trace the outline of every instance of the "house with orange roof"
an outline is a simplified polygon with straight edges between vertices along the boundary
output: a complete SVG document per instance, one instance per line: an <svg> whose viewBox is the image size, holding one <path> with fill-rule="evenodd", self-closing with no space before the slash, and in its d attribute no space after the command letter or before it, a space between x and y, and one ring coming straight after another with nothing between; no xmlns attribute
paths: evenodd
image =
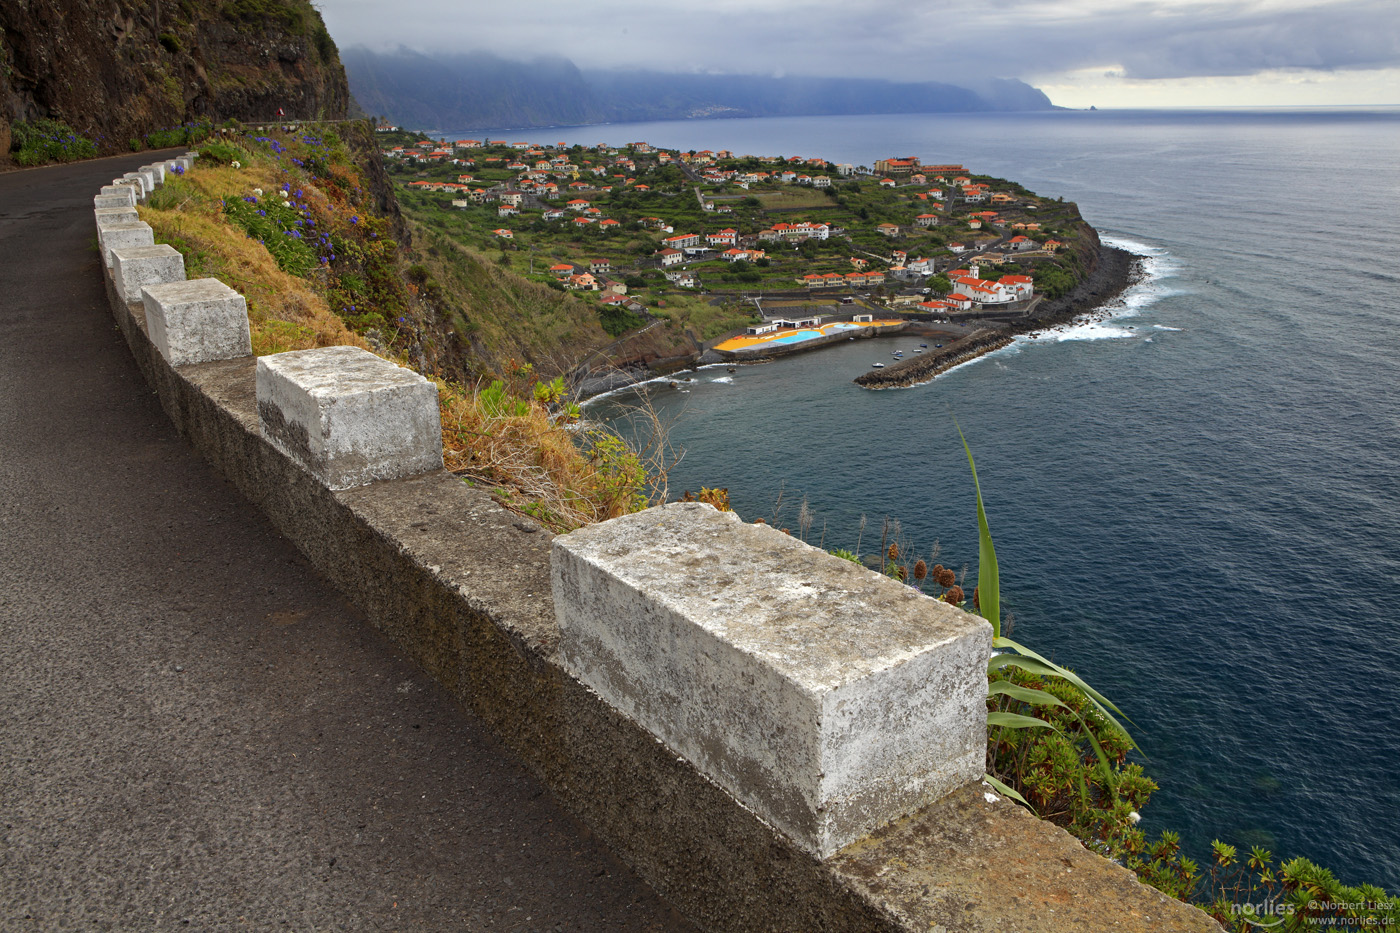
<svg viewBox="0 0 1400 933"><path fill-rule="evenodd" d="M594 223L592 219L584 217L575 217L572 222L576 228L582 229L583 228Z"/></svg>
<svg viewBox="0 0 1400 933"><path fill-rule="evenodd" d="M937 215L927 213L916 215L915 224L922 227L929 227L936 223L937 219Z"/></svg>
<svg viewBox="0 0 1400 933"><path fill-rule="evenodd" d="M897 224L883 223L876 226L876 232L886 236L893 237L898 236L900 232L900 228Z"/></svg>
<svg viewBox="0 0 1400 933"><path fill-rule="evenodd" d="M565 263L561 263L553 265L549 268L548 272L557 278L561 278L573 275L576 271L575 267L571 264Z"/></svg>
<svg viewBox="0 0 1400 933"><path fill-rule="evenodd" d="M878 183L880 187L891 188L896 187L896 182L892 179L887 177L881 179Z"/></svg>
<svg viewBox="0 0 1400 933"><path fill-rule="evenodd" d="M1013 236L1007 243L1005 247L1011 250L1019 252L1037 249L1039 244L1029 238L1022 235Z"/></svg>
<svg viewBox="0 0 1400 933"><path fill-rule="evenodd" d="M565 282L565 287L573 290L596 291L598 288L598 283L596 278L590 273L579 273L570 276Z"/></svg>
<svg viewBox="0 0 1400 933"><path fill-rule="evenodd" d="M673 265L681 262L684 258L684 254L681 250L669 248L664 248L656 253L663 267Z"/></svg>
<svg viewBox="0 0 1400 933"><path fill-rule="evenodd" d="M570 210L580 212L590 207L590 202L585 199L575 199L567 202L566 207Z"/></svg>
<svg viewBox="0 0 1400 933"><path fill-rule="evenodd" d="M491 231L496 237L504 239L513 239L513 234L511 230L502 228Z"/></svg>
<svg viewBox="0 0 1400 933"><path fill-rule="evenodd" d="M1032 297L1034 290L1034 283L1032 277L1021 275L1005 275L998 280L998 284L1013 295L1013 300L1022 300Z"/></svg>

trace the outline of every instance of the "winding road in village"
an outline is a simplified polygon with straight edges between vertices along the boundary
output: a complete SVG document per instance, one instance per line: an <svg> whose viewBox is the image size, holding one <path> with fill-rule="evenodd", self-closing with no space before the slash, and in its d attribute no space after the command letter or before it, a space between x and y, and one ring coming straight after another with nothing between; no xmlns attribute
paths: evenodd
<svg viewBox="0 0 1400 933"><path fill-rule="evenodd" d="M102 184L152 158L149 154L0 174L0 928L394 930L662 931L694 929L556 805L551 796L429 678L399 656L173 429L134 364L108 309L95 244L91 198Z"/></svg>

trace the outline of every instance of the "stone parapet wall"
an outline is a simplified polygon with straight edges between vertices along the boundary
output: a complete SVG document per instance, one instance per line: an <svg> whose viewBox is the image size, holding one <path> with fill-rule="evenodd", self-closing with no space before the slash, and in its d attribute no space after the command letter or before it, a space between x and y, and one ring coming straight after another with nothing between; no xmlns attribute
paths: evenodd
<svg viewBox="0 0 1400 933"><path fill-rule="evenodd" d="M337 490L268 439L257 390L258 361L247 355L172 366L149 335L145 300L127 300L110 270L105 274L113 312L142 372L177 428L378 627L479 717L550 787L555 795L665 896L707 929L729 931L1021 931L1218 931L1206 915L1139 884L1131 873L1084 849L1076 840L962 775L932 795L865 824L851 837L827 837L832 844L805 845L779 830L736 796L748 792L713 777L646 728L580 679L579 645L562 631L551 576L551 548L571 548L572 535L557 539L439 468ZM809 680L755 651L755 640L769 639L768 654L785 654L772 639L789 637L780 606L771 627L728 641L755 659L754 678L774 671L799 709L828 708L805 700L838 681ZM825 586L829 594L866 585L832 577L814 554L794 578L772 580L772 593L783 594L799 584ZM676 608L665 582L632 580L631 591ZM674 513L702 531L718 519L696 506ZM839 747L823 737L839 733L816 722L804 748ZM977 621L958 613L947 624L975 640ZM710 582L716 602L741 595L720 576ZM585 530L592 545L608 550L608 524ZM823 807L819 781L792 785ZM908 647L938 641L915 632ZM687 631L683 606L675 611L679 633ZM736 533L732 547L748 547L746 531ZM714 569L694 555L696 574ZM242 347L237 341L211 340L210 345ZM893 666L871 661L871 673Z"/></svg>

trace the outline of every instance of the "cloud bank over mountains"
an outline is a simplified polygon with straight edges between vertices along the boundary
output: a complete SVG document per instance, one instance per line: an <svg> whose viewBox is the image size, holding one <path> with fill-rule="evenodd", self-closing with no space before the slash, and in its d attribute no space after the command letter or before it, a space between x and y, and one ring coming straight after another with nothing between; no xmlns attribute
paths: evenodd
<svg viewBox="0 0 1400 933"><path fill-rule="evenodd" d="M507 58L529 59L543 55L565 56L581 68L874 78L904 82L944 81L957 84L984 77L1020 78L1035 84L1047 76L1093 68L1131 81L1248 75L1277 70L1334 71L1400 68L1400 4L1393 0L1335 0L1331 2L1178 0L960 0L915 5L902 0L711 0L693 7L626 0L537 0L529 4L463 4L454 0L321 0L319 6L340 45L367 45L379 51L403 45L431 52L489 51Z"/></svg>

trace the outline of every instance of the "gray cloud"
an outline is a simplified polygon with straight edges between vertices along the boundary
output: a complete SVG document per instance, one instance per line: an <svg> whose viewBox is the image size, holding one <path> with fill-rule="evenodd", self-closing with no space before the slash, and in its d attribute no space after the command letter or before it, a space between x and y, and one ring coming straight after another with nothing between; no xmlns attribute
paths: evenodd
<svg viewBox="0 0 1400 933"><path fill-rule="evenodd" d="M1393 0L1205 2L1198 0L1142 0L1124 3L1107 0L941 0L918 4L888 0L711 0L694 7L620 0L537 0L528 4L463 4L443 0L319 0L331 32L341 45L404 45L430 51L487 50L516 59L561 54L583 67L633 67L688 71L878 77L900 80L954 80L971 75L1025 77L1092 67L1120 67L1126 77L1137 79L1248 75L1271 69L1343 70L1400 67L1400 4Z"/></svg>

